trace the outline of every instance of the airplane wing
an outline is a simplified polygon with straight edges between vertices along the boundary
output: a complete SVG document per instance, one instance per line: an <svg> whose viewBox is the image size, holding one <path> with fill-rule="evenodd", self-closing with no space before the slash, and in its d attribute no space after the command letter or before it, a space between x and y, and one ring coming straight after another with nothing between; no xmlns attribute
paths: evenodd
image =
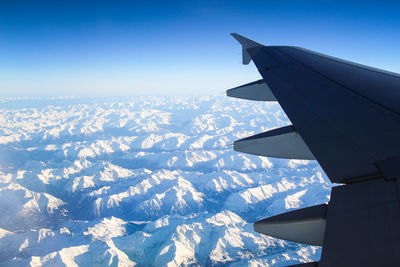
<svg viewBox="0 0 400 267"><path fill-rule="evenodd" d="M316 206L272 217L255 223L255 230L265 234L301 243L322 245L322 257L317 266L400 266L400 181L396 178L400 178L400 75L350 62L297 47L279 46L265 46L237 34L231 34L242 45L243 55L243 65L253 61L263 79L227 91L228 96L252 100L278 101L292 123L292 125L236 141L234 145L235 150L258 155L286 158L309 159L316 159L332 182L342 185L332 188L331 199L327 206ZM307 238L304 233L313 238Z"/></svg>

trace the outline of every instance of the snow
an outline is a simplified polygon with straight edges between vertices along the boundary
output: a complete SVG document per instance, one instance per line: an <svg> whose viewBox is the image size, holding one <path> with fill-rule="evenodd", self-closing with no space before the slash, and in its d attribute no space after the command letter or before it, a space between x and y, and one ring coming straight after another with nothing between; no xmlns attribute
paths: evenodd
<svg viewBox="0 0 400 267"><path fill-rule="evenodd" d="M0 118L0 266L150 266L213 265L252 266L286 265L318 260L321 250L317 247L296 244L255 233L251 224L257 220L291 210L327 202L332 186L316 162L310 161L273 159L237 153L230 145L236 139L290 124L278 104L251 102L212 96L204 97L143 97L120 99L61 99L25 101L8 99L1 102Z"/></svg>

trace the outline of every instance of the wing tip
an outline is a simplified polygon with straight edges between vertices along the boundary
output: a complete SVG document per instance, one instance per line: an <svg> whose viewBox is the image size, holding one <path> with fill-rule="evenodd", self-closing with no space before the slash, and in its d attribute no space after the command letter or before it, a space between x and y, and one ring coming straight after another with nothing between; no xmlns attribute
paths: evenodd
<svg viewBox="0 0 400 267"><path fill-rule="evenodd" d="M241 35L237 33L231 33L231 37L232 36L242 45L244 49L246 49L254 47L263 46L263 45L248 38Z"/></svg>
<svg viewBox="0 0 400 267"><path fill-rule="evenodd" d="M249 64L251 60L251 57L247 50L247 49L252 48L258 47L262 47L263 45L247 38L239 34L235 33L231 33L231 34L242 46L242 63L245 65Z"/></svg>

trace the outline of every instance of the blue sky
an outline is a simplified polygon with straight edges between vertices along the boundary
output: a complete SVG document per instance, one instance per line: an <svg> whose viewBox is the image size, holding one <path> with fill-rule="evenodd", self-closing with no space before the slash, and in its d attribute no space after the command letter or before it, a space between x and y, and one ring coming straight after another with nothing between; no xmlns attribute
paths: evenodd
<svg viewBox="0 0 400 267"><path fill-rule="evenodd" d="M398 13L400 5L395 2L341 1L293 1L286 1L111 1L9 1L0 2L0 97L104 96L165 95L193 95L216 94L237 85L259 79L259 75L253 65L245 66L241 65L240 47L230 35L231 32L237 32L261 43L275 45L294 45L395 72L400 72L400 36L399 32L400 20Z"/></svg>

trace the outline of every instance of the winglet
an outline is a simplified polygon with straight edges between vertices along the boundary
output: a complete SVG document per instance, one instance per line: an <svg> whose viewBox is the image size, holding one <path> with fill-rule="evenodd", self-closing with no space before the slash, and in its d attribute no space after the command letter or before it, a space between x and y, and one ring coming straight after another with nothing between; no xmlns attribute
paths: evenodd
<svg viewBox="0 0 400 267"><path fill-rule="evenodd" d="M245 65L249 64L250 60L251 62L251 57L247 50L247 49L256 47L260 47L264 45L258 43L243 36L236 33L231 33L231 34L242 46L242 63Z"/></svg>

